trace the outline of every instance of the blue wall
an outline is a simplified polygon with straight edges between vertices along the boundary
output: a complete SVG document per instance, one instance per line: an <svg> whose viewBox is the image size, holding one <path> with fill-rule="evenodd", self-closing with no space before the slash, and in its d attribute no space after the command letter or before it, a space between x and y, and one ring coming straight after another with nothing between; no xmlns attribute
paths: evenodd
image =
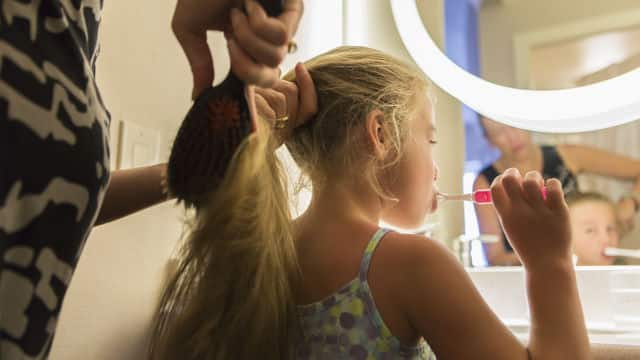
<svg viewBox="0 0 640 360"><path fill-rule="evenodd" d="M445 50L449 58L462 68L475 75L480 75L480 58L478 28L478 10L471 0L445 0ZM462 111L465 133L465 172L477 172L483 167L493 162L498 157L498 152L490 146L484 137L479 122L479 116L475 111L463 105Z"/></svg>

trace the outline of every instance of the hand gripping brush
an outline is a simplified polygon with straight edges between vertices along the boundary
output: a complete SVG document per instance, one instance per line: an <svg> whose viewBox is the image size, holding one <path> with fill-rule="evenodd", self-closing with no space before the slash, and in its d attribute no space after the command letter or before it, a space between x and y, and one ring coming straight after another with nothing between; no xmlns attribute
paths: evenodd
<svg viewBox="0 0 640 360"><path fill-rule="evenodd" d="M169 193L177 198L178 202L184 202L186 207L199 207L209 193L215 190L224 178L229 163L243 141L257 129L254 97L252 91L233 73L229 72L228 76L217 86L208 88L199 95L188 112L180 127L173 144L167 168L167 185ZM276 17L283 13L283 0L258 0L269 16Z"/></svg>

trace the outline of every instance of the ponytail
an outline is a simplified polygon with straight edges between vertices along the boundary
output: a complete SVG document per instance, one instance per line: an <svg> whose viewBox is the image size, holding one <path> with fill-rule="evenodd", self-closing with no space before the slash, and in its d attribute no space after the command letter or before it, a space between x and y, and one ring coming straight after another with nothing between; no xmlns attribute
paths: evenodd
<svg viewBox="0 0 640 360"><path fill-rule="evenodd" d="M284 359L292 357L296 321L295 304L292 297L291 282L298 271L287 192L285 174L274 151L273 140L268 129L261 129L246 140L234 157L221 186L212 194L207 204L197 213L191 230L181 248L178 268L163 293L150 345L150 358L154 360L236 359Z"/></svg>

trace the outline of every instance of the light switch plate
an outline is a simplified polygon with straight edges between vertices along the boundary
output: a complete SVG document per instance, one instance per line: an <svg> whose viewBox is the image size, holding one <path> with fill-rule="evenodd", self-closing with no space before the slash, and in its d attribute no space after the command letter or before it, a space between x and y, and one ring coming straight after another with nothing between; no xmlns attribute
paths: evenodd
<svg viewBox="0 0 640 360"><path fill-rule="evenodd" d="M160 131L153 129L144 127L135 123L122 121L120 124L120 138L118 162L118 169L132 168L157 164L159 160L159 151Z"/></svg>

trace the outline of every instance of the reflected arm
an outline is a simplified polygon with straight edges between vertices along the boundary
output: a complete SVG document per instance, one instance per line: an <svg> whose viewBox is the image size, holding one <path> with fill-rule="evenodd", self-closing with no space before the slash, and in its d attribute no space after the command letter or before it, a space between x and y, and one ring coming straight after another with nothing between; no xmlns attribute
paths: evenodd
<svg viewBox="0 0 640 360"><path fill-rule="evenodd" d="M615 345L597 344L593 344L592 347L592 356L593 360L625 360L640 359L640 346L627 346Z"/></svg>
<svg viewBox="0 0 640 360"><path fill-rule="evenodd" d="M634 182L634 191L640 192L640 160L592 147L579 145L559 145L557 148L561 156L571 170L577 173L583 172L612 177L624 180L629 180Z"/></svg>
<svg viewBox="0 0 640 360"><path fill-rule="evenodd" d="M505 248L503 242L503 233L498 218L497 214L493 205L479 205L475 204L475 212L477 217L480 235L495 235L499 237L500 241L496 243L487 243L483 244L484 250L488 261L490 265L508 266L515 265L520 265L520 260L515 252L508 252ZM474 191L478 189L486 189L491 186L483 175L479 175L474 184Z"/></svg>

